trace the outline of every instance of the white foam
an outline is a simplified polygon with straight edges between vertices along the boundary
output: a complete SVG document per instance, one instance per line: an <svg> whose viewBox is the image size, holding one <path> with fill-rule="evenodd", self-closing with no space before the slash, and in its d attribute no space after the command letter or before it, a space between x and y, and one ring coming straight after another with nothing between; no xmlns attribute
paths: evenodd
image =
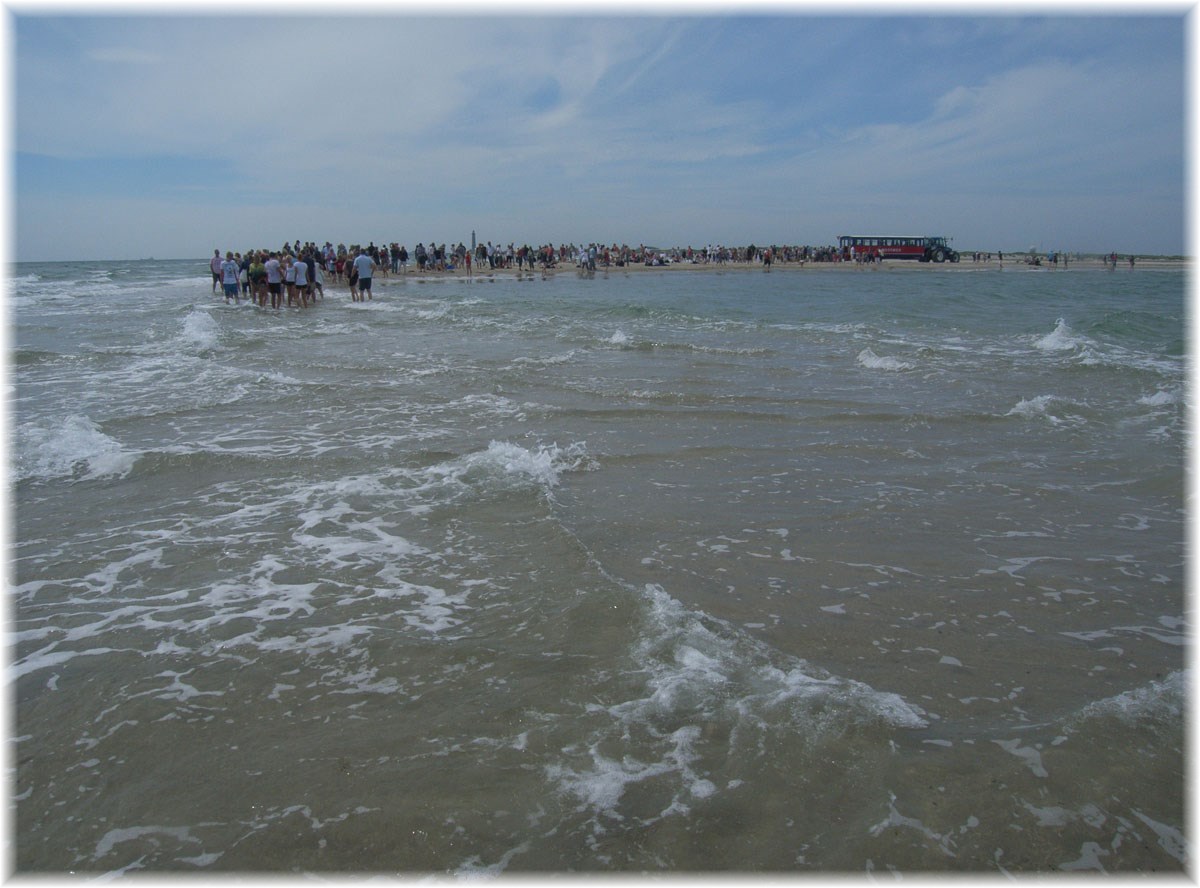
<svg viewBox="0 0 1200 888"><path fill-rule="evenodd" d="M464 476L497 476L531 480L546 490L554 488L564 472L588 470L594 467L594 463L588 455L585 444L575 443L563 448L556 444L539 446L533 449L525 448L513 443L492 440L485 451L466 455L460 459L455 467Z"/></svg>
<svg viewBox="0 0 1200 888"><path fill-rule="evenodd" d="M92 856L93 861L98 860L112 851L116 845L148 837L165 836L180 842L199 842L191 834L187 827L148 826L112 829L105 833L97 844Z"/></svg>
<svg viewBox="0 0 1200 888"><path fill-rule="evenodd" d="M97 647L79 651L55 651L58 642L54 642L44 648L23 657L10 667L9 676L10 680L14 680L26 674L45 668L52 668L60 665L78 656L92 656L112 653L114 649L106 647Z"/></svg>
<svg viewBox="0 0 1200 888"><path fill-rule="evenodd" d="M210 314L199 309L195 309L184 319L181 338L186 344L195 350L205 351L215 348L219 340L220 328Z"/></svg>
<svg viewBox="0 0 1200 888"><path fill-rule="evenodd" d="M1064 407L1072 405L1071 401L1052 395L1040 395L1029 399L1021 399L1005 416L1049 421L1052 425L1061 425L1068 423L1078 424L1083 421L1081 416L1066 413Z"/></svg>
<svg viewBox="0 0 1200 888"><path fill-rule="evenodd" d="M876 837L888 830L902 828L911 829L938 845L943 854L950 857L957 857L953 850L954 842L951 835L937 833L916 818L901 814L896 806L896 797L894 793L889 793L890 798L888 816L868 830L869 834Z"/></svg>
<svg viewBox="0 0 1200 888"><path fill-rule="evenodd" d="M1060 351L1073 350L1081 346L1083 342L1067 324L1063 318L1059 318L1053 331L1037 340L1034 346L1045 351Z"/></svg>
<svg viewBox="0 0 1200 888"><path fill-rule="evenodd" d="M1188 864L1190 855L1187 839L1178 828L1154 820L1135 809L1132 813L1155 833L1158 838L1158 844L1172 857L1184 865Z"/></svg>
<svg viewBox="0 0 1200 888"><path fill-rule="evenodd" d="M641 593L647 616L631 658L644 678L645 694L607 707L591 703L587 708L592 714L607 714L612 720L589 745L591 768L554 764L546 770L563 791L580 798L582 809L621 821L620 803L629 785L670 774L671 798L663 800L659 818L685 813L693 802L717 794L719 785L702 770L708 741L703 726L714 724L732 725L729 744L740 743L739 734L749 731L818 734L830 720L838 722L838 731L849 721L882 721L897 728L927 727L922 711L894 694L877 691L862 683L831 676L801 660L780 654L739 627L687 608L656 585L646 585ZM634 733L658 750L657 757L647 762L627 754L618 760L599 751L614 737L627 739ZM730 751L720 750L717 757L726 761Z"/></svg>
<svg viewBox="0 0 1200 888"><path fill-rule="evenodd" d="M571 350L561 354L535 358L531 357L519 357L513 360L513 364L520 366L529 366L536 367L562 365L576 360L580 353L578 350Z"/></svg>
<svg viewBox="0 0 1200 888"><path fill-rule="evenodd" d="M891 356L877 356L870 347L863 349L857 356L858 363L866 368L896 372L914 369L915 365Z"/></svg>
<svg viewBox="0 0 1200 888"><path fill-rule="evenodd" d="M28 422L18 428L14 480L22 478L57 478L66 476L91 479L125 476L130 472L139 454L125 452L117 441L100 431L99 426L84 415L73 414L47 427Z"/></svg>
<svg viewBox="0 0 1200 888"><path fill-rule="evenodd" d="M1022 416L1026 417L1043 416L1046 414L1047 408L1053 399L1051 395L1043 395L1030 399L1022 399L1005 415L1010 416Z"/></svg>
<svg viewBox="0 0 1200 888"><path fill-rule="evenodd" d="M1040 751L1034 747L1022 746L1020 740L996 740L992 741L1008 752L1024 761L1026 765L1035 776L1044 778L1049 776L1043 765Z"/></svg>
<svg viewBox="0 0 1200 888"><path fill-rule="evenodd" d="M1146 406L1159 407L1174 404L1177 400L1176 395L1167 391L1161 390L1152 395L1147 395L1138 399L1137 403Z"/></svg>
<svg viewBox="0 0 1200 888"><path fill-rule="evenodd" d="M1154 680L1143 686L1089 704L1080 711L1081 718L1096 718L1110 716L1129 724L1145 720L1176 720L1182 718L1186 703L1188 678L1185 669L1171 673L1161 681Z"/></svg>
<svg viewBox="0 0 1200 888"><path fill-rule="evenodd" d="M1107 856L1111 853L1095 842L1085 842L1080 847L1080 856L1076 860L1063 863L1059 865L1059 869L1067 871L1078 871L1091 870L1106 872L1101 860L1102 857Z"/></svg>

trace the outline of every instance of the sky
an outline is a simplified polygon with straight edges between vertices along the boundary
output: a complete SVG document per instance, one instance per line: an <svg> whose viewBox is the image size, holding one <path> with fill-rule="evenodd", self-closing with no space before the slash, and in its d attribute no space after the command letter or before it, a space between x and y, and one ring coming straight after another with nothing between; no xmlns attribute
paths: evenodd
<svg viewBox="0 0 1200 888"><path fill-rule="evenodd" d="M950 7L827 6L563 7L302 6L122 8L8 5L11 258L21 261L207 257L215 249L273 248L292 240L344 243L482 242L528 244L597 242L675 246L835 243L840 234L943 234L960 250L1052 250L1179 255L1187 250L1187 6L1062 7L1052 16L1019 6L1017 15Z"/></svg>

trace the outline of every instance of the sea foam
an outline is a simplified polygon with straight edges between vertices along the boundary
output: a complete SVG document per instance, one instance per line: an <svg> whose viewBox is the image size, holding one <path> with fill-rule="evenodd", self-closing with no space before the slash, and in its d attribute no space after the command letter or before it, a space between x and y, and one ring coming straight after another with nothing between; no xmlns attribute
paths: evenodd
<svg viewBox="0 0 1200 888"><path fill-rule="evenodd" d="M1186 704L1189 679L1186 670L1176 670L1161 680L1153 680L1143 686L1089 704L1080 711L1081 718L1112 717L1127 724L1147 720L1172 720L1181 718Z"/></svg>
<svg viewBox="0 0 1200 888"><path fill-rule="evenodd" d="M1037 348L1046 351L1064 351L1076 349L1085 343L1063 319L1058 317L1054 331L1036 340L1035 344Z"/></svg>
<svg viewBox="0 0 1200 888"><path fill-rule="evenodd" d="M531 481L547 491L557 486L561 475L565 472L591 469L595 464L588 455L584 444L578 443L562 448L556 444L528 449L512 443L492 440L486 450L466 455L444 468L461 480L470 480L482 478Z"/></svg>
<svg viewBox="0 0 1200 888"><path fill-rule="evenodd" d="M632 656L644 681L644 695L606 706L594 702L586 707L593 715L605 714L612 720L593 735L588 747L590 767L557 763L547 767L547 777L565 793L578 798L582 810L610 819L623 820L620 808L628 787L650 781L662 788L657 819L687 813L694 802L719 792L707 769L707 762L737 759L733 747L764 742L746 735L778 733L813 738L829 728L840 732L849 724L881 723L896 728L922 728L928 725L924 711L892 693L880 692L863 683L834 676L797 658L783 655L730 624L684 605L658 585L648 584L640 593L645 615ZM605 752L616 737L625 746L634 735L644 742L641 756L612 757ZM712 740L705 728L717 725L729 727L728 741ZM730 747L713 750L713 744L724 742ZM656 755L645 755L656 746Z"/></svg>
<svg viewBox="0 0 1200 888"><path fill-rule="evenodd" d="M896 372L914 369L915 365L891 356L877 356L870 347L862 350L857 357L857 362L865 368Z"/></svg>
<svg viewBox="0 0 1200 888"><path fill-rule="evenodd" d="M79 479L91 479L126 476L138 458L138 454L125 452L119 443L102 432L98 425L85 416L73 414L48 427L32 423L24 424L17 429L17 452L13 475L14 479L30 478L47 479L67 476Z"/></svg>
<svg viewBox="0 0 1200 888"><path fill-rule="evenodd" d="M216 347L218 343L220 331L216 321L206 312L195 308L184 320L181 338L187 345L196 350L209 350Z"/></svg>

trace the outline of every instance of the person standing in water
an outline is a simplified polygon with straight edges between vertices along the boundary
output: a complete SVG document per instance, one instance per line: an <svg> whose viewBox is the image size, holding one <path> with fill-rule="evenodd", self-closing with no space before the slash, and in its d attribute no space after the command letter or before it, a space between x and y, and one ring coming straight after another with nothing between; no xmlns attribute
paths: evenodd
<svg viewBox="0 0 1200 888"><path fill-rule="evenodd" d="M358 276L358 288L360 296L359 301L372 298L371 287L375 264L368 252L363 249L354 261L354 266Z"/></svg>
<svg viewBox="0 0 1200 888"><path fill-rule="evenodd" d="M283 271L277 252L272 252L264 265L266 275L267 289L270 294L272 309L280 308L282 301L282 291Z"/></svg>
<svg viewBox="0 0 1200 888"><path fill-rule="evenodd" d="M210 268L212 275L212 293L216 293L218 284L222 282L222 267L223 263L220 256L219 249L214 249L214 255L210 262Z"/></svg>
<svg viewBox="0 0 1200 888"><path fill-rule="evenodd" d="M228 304L231 295L240 306L240 285L239 281L240 265L234 258L232 251L226 253L226 259L221 265L221 271L225 300Z"/></svg>

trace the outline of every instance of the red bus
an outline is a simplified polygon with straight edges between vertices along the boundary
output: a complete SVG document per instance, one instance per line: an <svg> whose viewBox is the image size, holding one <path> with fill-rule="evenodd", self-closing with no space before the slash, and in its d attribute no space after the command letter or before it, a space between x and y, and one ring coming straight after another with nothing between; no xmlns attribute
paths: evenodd
<svg viewBox="0 0 1200 888"><path fill-rule="evenodd" d="M839 237L839 245L844 259L853 259L861 256L869 258L877 253L883 259L912 259L923 262L959 262L959 254L948 246L945 237L923 236L854 236L844 235Z"/></svg>

